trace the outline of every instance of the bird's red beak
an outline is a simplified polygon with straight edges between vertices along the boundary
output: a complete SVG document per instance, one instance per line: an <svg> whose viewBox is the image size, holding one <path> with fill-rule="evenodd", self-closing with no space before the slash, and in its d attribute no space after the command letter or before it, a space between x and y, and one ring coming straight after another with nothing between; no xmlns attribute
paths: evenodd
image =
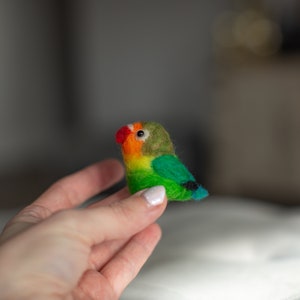
<svg viewBox="0 0 300 300"><path fill-rule="evenodd" d="M130 128L128 126L124 126L120 128L117 132L115 138L116 136L116 142L120 144L124 144L123 143L126 139L127 137L131 132Z"/></svg>

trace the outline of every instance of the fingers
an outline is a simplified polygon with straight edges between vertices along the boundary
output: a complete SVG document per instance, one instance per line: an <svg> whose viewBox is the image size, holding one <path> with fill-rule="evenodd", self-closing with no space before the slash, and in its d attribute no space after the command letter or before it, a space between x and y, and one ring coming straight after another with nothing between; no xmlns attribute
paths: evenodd
<svg viewBox="0 0 300 300"><path fill-rule="evenodd" d="M76 206L87 200L89 198L111 186L120 180L124 175L124 170L120 162L114 159L110 159L92 165L85 168L56 182L43 194L40 197L34 204L40 205L46 207L53 212L63 209L71 208Z"/></svg>
<svg viewBox="0 0 300 300"><path fill-rule="evenodd" d="M119 239L106 241L93 247L90 256L90 261L92 268L98 270L102 267L104 263L108 261L128 242L128 238L124 239ZM119 191L103 200L93 204L88 207L90 209L106 205L110 205L116 202L129 197L130 195L127 188L124 188Z"/></svg>
<svg viewBox="0 0 300 300"><path fill-rule="evenodd" d="M144 191L144 192L136 194L124 200L118 201L108 206L101 206L90 209L78 210L69 210L60 212L44 222L45 227L48 222L54 222L58 231L62 234L67 236L71 235L74 236L91 246L93 246L108 240L125 239L130 237L154 222L163 212L167 204L165 189L163 186L157 186Z"/></svg>
<svg viewBox="0 0 300 300"><path fill-rule="evenodd" d="M82 299L119 299L121 294L126 287L135 277L153 251L161 236L161 228L156 224L152 224L131 238L109 261L99 272L90 269L82 277L77 290L80 294Z"/></svg>
<svg viewBox="0 0 300 300"><path fill-rule="evenodd" d="M100 271L105 278L109 281L114 290L119 299L119 297L128 284L135 278L138 273L153 251L161 237L161 231L160 227L156 224L152 224L146 228L142 231L135 235L126 245L123 249L116 254L114 258L110 260L108 264L103 267Z"/></svg>
<svg viewBox="0 0 300 300"><path fill-rule="evenodd" d="M91 269L96 270L100 270L104 265L105 264L114 257L116 253L120 251L128 241L130 239L120 239L116 240L106 241L100 244L94 246L91 251L89 258L89 264Z"/></svg>

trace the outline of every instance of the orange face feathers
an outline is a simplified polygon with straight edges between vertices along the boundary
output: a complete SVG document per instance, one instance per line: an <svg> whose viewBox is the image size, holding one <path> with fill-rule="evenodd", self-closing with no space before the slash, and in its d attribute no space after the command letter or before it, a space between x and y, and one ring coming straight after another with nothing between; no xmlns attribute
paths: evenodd
<svg viewBox="0 0 300 300"><path fill-rule="evenodd" d="M138 122L136 123L127 125L122 127L117 131L116 135L116 139L117 143L121 144L122 150L124 156L138 156L142 155L142 148L144 141L143 137L145 133L142 129L143 127L142 123Z"/></svg>

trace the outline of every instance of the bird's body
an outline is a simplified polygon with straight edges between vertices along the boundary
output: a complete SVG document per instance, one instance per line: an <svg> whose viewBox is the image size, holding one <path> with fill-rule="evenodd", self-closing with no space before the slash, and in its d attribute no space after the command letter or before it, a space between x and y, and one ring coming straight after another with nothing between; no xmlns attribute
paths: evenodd
<svg viewBox="0 0 300 300"><path fill-rule="evenodd" d="M116 141L121 144L123 157L126 170L126 177L128 186L131 193L157 185L163 185L166 189L167 196L169 200L185 201L191 199L199 200L207 196L208 192L200 185L198 184L193 176L177 157L174 150L173 144L166 130L159 124L155 122L137 122L120 128L116 134Z"/></svg>

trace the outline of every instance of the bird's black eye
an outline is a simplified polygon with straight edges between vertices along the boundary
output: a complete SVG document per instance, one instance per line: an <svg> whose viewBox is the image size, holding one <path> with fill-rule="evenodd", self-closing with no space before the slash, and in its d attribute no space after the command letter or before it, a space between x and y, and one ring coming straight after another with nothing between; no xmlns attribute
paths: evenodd
<svg viewBox="0 0 300 300"><path fill-rule="evenodd" d="M143 130L139 130L138 132L137 130L137 136L139 137L143 137L145 133Z"/></svg>
<svg viewBox="0 0 300 300"><path fill-rule="evenodd" d="M141 141L145 141L149 136L149 131L146 129L141 129L137 131L136 134L136 140Z"/></svg>

